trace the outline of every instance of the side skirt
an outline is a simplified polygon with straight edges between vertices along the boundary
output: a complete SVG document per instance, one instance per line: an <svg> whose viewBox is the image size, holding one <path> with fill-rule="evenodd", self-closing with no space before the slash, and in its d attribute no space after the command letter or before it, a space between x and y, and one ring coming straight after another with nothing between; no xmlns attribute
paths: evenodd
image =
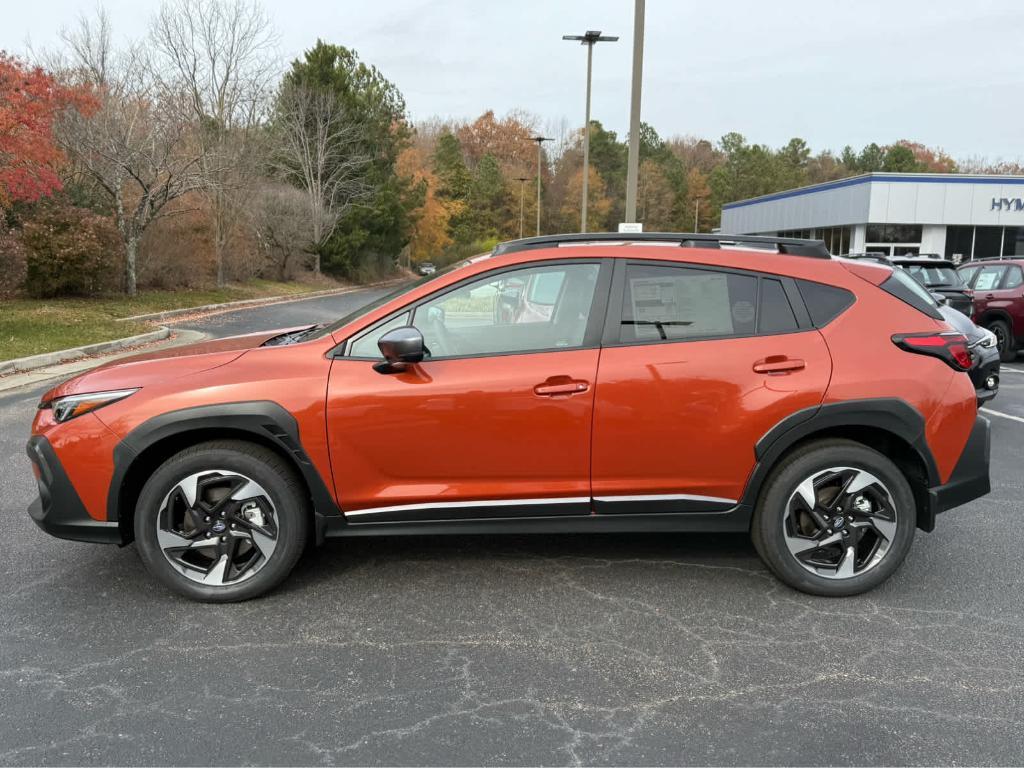
<svg viewBox="0 0 1024 768"><path fill-rule="evenodd" d="M338 517L318 516L318 532L326 539L365 536L454 535L489 534L681 532L748 532L752 510L741 504L722 512L700 513L677 513L590 515L553 515L530 517L447 519L362 523L354 525Z"/></svg>

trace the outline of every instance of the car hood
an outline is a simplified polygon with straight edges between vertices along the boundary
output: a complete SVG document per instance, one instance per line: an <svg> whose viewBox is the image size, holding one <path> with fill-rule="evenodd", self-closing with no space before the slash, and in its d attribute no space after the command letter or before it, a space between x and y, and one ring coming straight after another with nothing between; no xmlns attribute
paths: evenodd
<svg viewBox="0 0 1024 768"><path fill-rule="evenodd" d="M136 388L197 373L230 363L249 350L260 346L269 340L283 334L302 330L308 325L224 338L171 347L117 359L101 365L60 384L42 396L43 401L67 395L127 388Z"/></svg>
<svg viewBox="0 0 1024 768"><path fill-rule="evenodd" d="M947 305L940 305L938 308L944 319L953 329L962 334L968 339L969 344L973 344L985 336L981 329L969 318L961 312Z"/></svg>

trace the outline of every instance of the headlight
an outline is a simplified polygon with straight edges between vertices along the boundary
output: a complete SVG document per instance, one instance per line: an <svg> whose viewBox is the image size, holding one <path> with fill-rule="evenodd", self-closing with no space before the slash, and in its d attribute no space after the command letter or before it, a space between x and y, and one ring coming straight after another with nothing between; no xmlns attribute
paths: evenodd
<svg viewBox="0 0 1024 768"><path fill-rule="evenodd" d="M65 422L71 419L123 399L138 391L138 388L64 396L40 404L40 409L50 408L53 412L54 420L59 423Z"/></svg>
<svg viewBox="0 0 1024 768"><path fill-rule="evenodd" d="M997 339L994 333L986 328L979 328L984 337L976 345L987 348L991 348L997 346Z"/></svg>

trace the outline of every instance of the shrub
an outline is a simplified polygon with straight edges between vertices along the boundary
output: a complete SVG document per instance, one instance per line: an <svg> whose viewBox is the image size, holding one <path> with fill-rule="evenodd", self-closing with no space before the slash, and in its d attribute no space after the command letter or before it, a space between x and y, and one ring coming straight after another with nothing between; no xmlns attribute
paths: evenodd
<svg viewBox="0 0 1024 768"><path fill-rule="evenodd" d="M26 271L25 288L31 296L41 298L60 296L87 296L119 290L122 286L123 264L123 245L113 221L89 210L52 201L42 206L23 226L21 240L26 252Z"/></svg>
<svg viewBox="0 0 1024 768"><path fill-rule="evenodd" d="M10 298L23 287L26 271L26 265L25 250L16 233L7 228L3 212L0 210L0 298Z"/></svg>

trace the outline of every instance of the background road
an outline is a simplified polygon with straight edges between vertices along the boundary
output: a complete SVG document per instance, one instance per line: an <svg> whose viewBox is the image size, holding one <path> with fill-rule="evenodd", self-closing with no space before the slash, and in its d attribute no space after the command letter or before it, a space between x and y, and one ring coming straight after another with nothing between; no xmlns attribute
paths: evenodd
<svg viewBox="0 0 1024 768"><path fill-rule="evenodd" d="M23 446L41 388L0 396L0 764L723 764L1019 764L1024 758L1024 589L1022 547L1024 421L993 416L993 492L987 498L941 516L936 533L919 535L905 566L885 586L865 596L832 601L794 593L769 577L744 536L642 535L355 539L328 545L304 558L288 582L267 598L238 605L200 605L170 595L147 577L132 547L121 549L60 541L41 533L24 513L36 490ZM367 294L318 299L224 315L189 325L218 335L321 321L346 311ZM1007 372L992 409L1024 419L1024 363Z"/></svg>

